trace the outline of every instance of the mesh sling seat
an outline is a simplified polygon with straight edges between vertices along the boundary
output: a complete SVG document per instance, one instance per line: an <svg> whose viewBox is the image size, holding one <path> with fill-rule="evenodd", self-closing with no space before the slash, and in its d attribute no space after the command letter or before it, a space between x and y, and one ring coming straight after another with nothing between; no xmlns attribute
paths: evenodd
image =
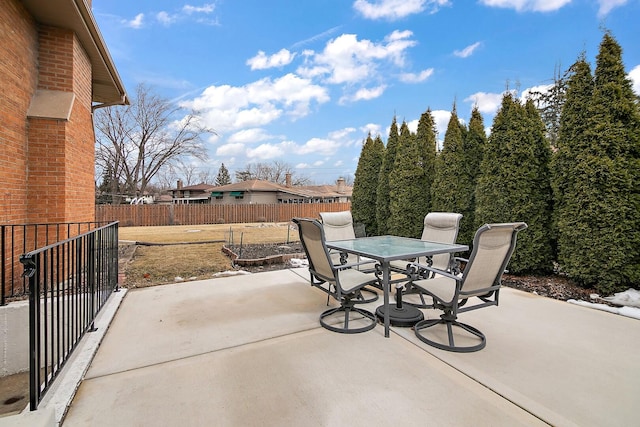
<svg viewBox="0 0 640 427"><path fill-rule="evenodd" d="M320 289L336 300L341 306L327 310L320 315L320 324L325 328L331 331L343 333L359 333L373 329L376 325L376 319L373 313L355 306L361 298L361 290L368 285L379 282L379 278L374 273L365 273L350 267L349 265L335 265L331 262L331 258L325 243L325 237L322 224L315 220L302 218L294 218L293 221L298 227L301 242L309 262L309 269L311 277L311 285Z"/></svg>
<svg viewBox="0 0 640 427"><path fill-rule="evenodd" d="M415 334L421 341L440 349L457 352L471 352L480 350L486 346L486 339L483 333L474 327L457 321L458 314L464 312L498 304L498 298L502 275L515 249L518 232L527 228L526 224L522 222L514 223L486 224L478 229L474 237L472 253L461 275L454 275L445 271L440 271L427 266L427 269L437 273L437 277L413 281L413 285L433 299L433 308L444 311L439 319L428 319L415 324ZM437 325L446 325L447 343L435 340L437 333ZM454 335L454 327L458 328L458 338L467 342L476 342L470 345L456 345ZM481 301L471 306L466 306L468 300L475 297Z"/></svg>
<svg viewBox="0 0 640 427"><path fill-rule="evenodd" d="M459 224L463 215L459 213L439 212L431 212L426 215L424 219L424 226L421 240L434 242L451 244L456 243L459 230ZM428 265L439 271L444 271L449 272L453 254L451 253L433 255L429 260L422 258L415 260L415 262L401 261L392 261L390 264L393 271L405 273L409 276L415 277L417 275L423 278L430 278L434 277L436 273L428 270L419 268L420 265ZM415 286L412 286L412 282L408 282L402 294L405 295L404 303L421 308L426 308L432 306L426 303L424 296ZM407 300L406 295L418 294L420 300Z"/></svg>
<svg viewBox="0 0 640 427"><path fill-rule="evenodd" d="M341 211L337 212L320 212L319 215L321 219L326 241L329 242L333 241L355 239L359 237L356 233L356 228L350 211ZM357 261L349 264L353 267L359 270L372 271L375 269L375 261L357 257ZM379 298L376 291L367 287L361 291L359 302L366 303L375 301ZM348 262L346 256L337 252L329 250L333 264L345 264Z"/></svg>

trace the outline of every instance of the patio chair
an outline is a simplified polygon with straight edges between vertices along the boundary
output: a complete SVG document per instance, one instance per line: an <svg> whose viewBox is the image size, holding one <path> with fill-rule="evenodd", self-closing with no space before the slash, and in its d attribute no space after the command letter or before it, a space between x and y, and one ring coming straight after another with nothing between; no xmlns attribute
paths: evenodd
<svg viewBox="0 0 640 427"><path fill-rule="evenodd" d="M355 225L350 211L341 211L339 212L321 212L319 213L325 234L326 241L330 242L333 241L354 239L358 237L363 237L362 234L366 235L363 224ZM345 263L344 255L341 260L341 254L330 251L334 263L340 262ZM368 264L372 269L374 261L370 260L362 260L358 259L357 263L359 266ZM356 229L358 232L359 236L356 235Z"/></svg>
<svg viewBox="0 0 640 427"><path fill-rule="evenodd" d="M380 281L374 273L365 273L353 268L348 264L333 265L326 245L325 235L322 224L315 219L295 218L292 220L298 227L301 242L309 262L309 270L311 277L311 285L318 288L336 300L341 306L327 310L320 315L320 324L325 328L331 331L343 333L356 333L363 332L373 329L376 324L376 318L374 314L366 310L356 307L355 304L362 302L361 290L366 286Z"/></svg>
<svg viewBox="0 0 640 427"><path fill-rule="evenodd" d="M431 212L426 215L424 219L424 226L421 240L442 243L455 243L459 232L459 224L463 215L458 213L438 212ZM435 269L449 272L453 254L451 253L433 255L430 259L420 258L411 262L409 261L392 261L390 265L393 271L404 273L415 278L420 275L423 278L432 278L436 273L426 270L417 268L418 265L429 265ZM405 298L404 302L415 307L424 308L431 307L426 302L422 293L409 282L405 287L403 294ZM407 295L417 294L420 298L419 302L405 299Z"/></svg>
<svg viewBox="0 0 640 427"><path fill-rule="evenodd" d="M366 236L364 229L364 224L355 225L350 211L340 211L338 212L321 212L319 213L325 234L326 241L329 242L339 240L348 240ZM333 264L344 264L348 263L358 270L363 270L367 272L375 271L375 261L356 256L355 262L349 262L346 255L332 250L329 251ZM375 301L379 298L377 293L374 289L367 288L362 291L366 296L361 302L366 303Z"/></svg>
<svg viewBox="0 0 640 427"><path fill-rule="evenodd" d="M412 285L433 298L433 308L445 311L438 319L429 319L418 322L415 326L415 334L421 341L440 349L457 352L471 352L480 350L486 346L486 339L483 333L472 326L457 321L458 314L464 312L498 304L498 299L502 275L515 249L517 233L527 228L526 224L522 222L514 223L486 224L478 229L474 237L472 253L460 276L428 266L423 267L436 273L437 277L413 281ZM446 325L448 343L435 340L437 325ZM476 342L470 345L456 345L454 335L453 326L467 332L457 336L460 340ZM472 298L478 298L480 302L469 307L465 304ZM432 338L427 337L426 333L431 333Z"/></svg>

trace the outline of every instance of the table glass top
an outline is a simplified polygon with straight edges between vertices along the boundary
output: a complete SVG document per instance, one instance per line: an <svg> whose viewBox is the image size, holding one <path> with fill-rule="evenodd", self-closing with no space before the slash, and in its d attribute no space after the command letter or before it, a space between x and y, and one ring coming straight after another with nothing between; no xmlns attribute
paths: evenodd
<svg viewBox="0 0 640 427"><path fill-rule="evenodd" d="M439 254L440 253L449 253L462 252L468 250L468 246L456 244L445 244L441 243L424 241L417 239L387 235L385 236L376 236L337 241L327 242L327 247L338 250L361 255L382 261L387 261Z"/></svg>

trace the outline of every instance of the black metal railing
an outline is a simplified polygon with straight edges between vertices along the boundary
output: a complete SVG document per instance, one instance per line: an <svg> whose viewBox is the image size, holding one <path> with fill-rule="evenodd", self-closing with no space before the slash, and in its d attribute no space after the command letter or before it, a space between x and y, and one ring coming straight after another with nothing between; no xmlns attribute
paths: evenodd
<svg viewBox="0 0 640 427"><path fill-rule="evenodd" d="M0 305L5 305L12 300L25 298L28 293L28 282L22 275L23 270L19 260L20 256L25 253L83 233L107 224L109 222L67 222L65 223L0 224L0 254L2 258L0 265Z"/></svg>
<svg viewBox="0 0 640 427"><path fill-rule="evenodd" d="M24 266L24 276L28 279L30 336L29 340L30 376L30 408L35 411L39 403L86 332L93 330L96 316L113 292L118 290L118 223L115 222L21 255L20 260Z"/></svg>

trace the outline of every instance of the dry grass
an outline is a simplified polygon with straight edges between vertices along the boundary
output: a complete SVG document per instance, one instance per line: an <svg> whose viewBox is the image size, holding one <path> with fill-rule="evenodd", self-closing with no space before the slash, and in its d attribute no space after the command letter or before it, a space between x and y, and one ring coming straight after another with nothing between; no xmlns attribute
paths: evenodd
<svg viewBox="0 0 640 427"><path fill-rule="evenodd" d="M289 223L257 223L250 224L144 227L120 227L119 232L120 241L128 241L170 244L166 246L139 246L130 262L126 267L126 287L143 287L176 282L177 276L187 280L210 278L215 273L232 269L230 259L221 252L223 243L179 244L180 243L209 242L219 240L239 246L241 239L243 244L270 243L285 243L299 240L297 231L289 228Z"/></svg>

